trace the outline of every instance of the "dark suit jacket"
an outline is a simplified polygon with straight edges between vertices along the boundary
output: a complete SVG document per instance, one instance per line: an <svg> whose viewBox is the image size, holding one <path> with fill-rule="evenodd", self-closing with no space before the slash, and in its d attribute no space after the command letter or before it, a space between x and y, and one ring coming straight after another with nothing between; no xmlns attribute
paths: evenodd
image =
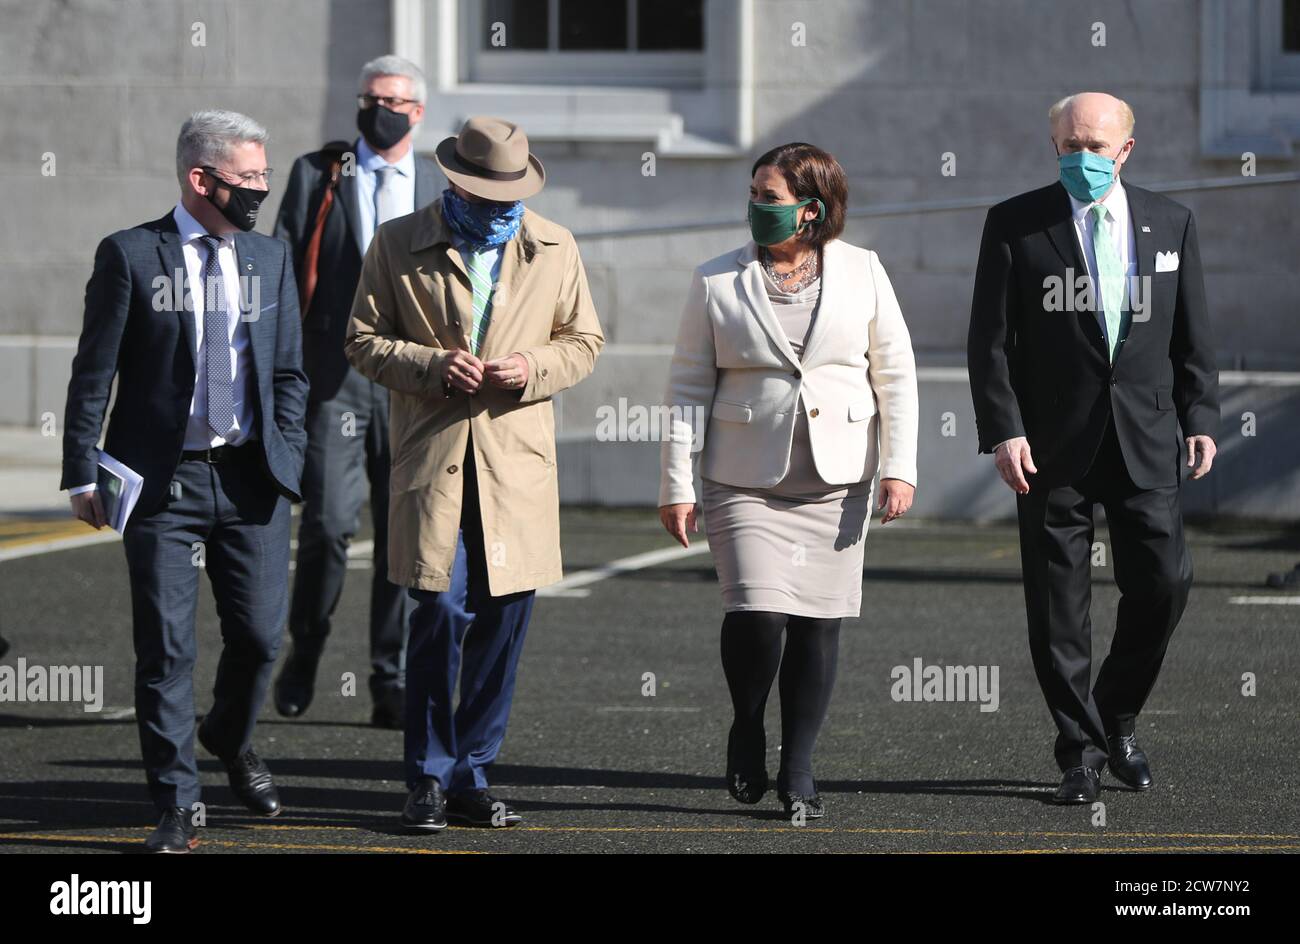
<svg viewBox="0 0 1300 944"><path fill-rule="evenodd" d="M311 382L310 396L314 400L329 400L336 394L350 368L344 348L350 314L360 275L362 257L357 175L341 176L334 204L327 217L321 239L317 284L304 325L304 368ZM289 242L292 248L295 275L301 280L304 254L324 191L330 160L322 150L299 157L294 163L276 221L274 235ZM440 195L438 164L417 154L415 158L415 209L423 208Z"/></svg>
<svg viewBox="0 0 1300 944"><path fill-rule="evenodd" d="M1216 436L1219 422L1218 380L1194 220L1188 208L1155 193L1125 183L1134 234L1134 246L1145 311L1136 311L1128 335L1120 344L1112 367L1097 311L1053 311L1044 281L1054 277L1069 285L1089 273L1076 238L1069 196L1060 182L1001 202L988 211L977 268L968 339L968 364L981 452L991 452L1001 441L1026 435L1039 473L1034 479L1050 487L1074 482L1088 470L1111 415L1131 479L1144 490L1177 484L1186 448L1179 434ZM1177 270L1155 271L1156 252L1178 252Z"/></svg>
<svg viewBox="0 0 1300 944"><path fill-rule="evenodd" d="M143 490L135 514L148 514L160 507L180 459L196 380L194 312L176 304L169 288L178 273L185 279L184 257L171 210L160 219L109 235L100 242L86 293L84 323L73 365L65 412L62 489L97 481L97 446L115 374L118 384L104 450L143 476ZM298 501L306 438L303 424L309 384L301 368L301 331L296 287L288 251L282 242L257 233L237 233L233 239L241 277L256 276L258 312L245 312L256 376L255 431L270 484L293 501Z"/></svg>

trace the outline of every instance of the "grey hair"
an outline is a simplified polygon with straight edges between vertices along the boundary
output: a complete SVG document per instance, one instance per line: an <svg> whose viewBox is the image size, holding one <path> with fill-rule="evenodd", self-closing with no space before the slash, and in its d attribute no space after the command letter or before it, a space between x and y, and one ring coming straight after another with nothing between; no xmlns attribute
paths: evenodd
<svg viewBox="0 0 1300 944"><path fill-rule="evenodd" d="M1080 93L1064 96L1050 107L1048 114L1050 126L1054 129L1059 118L1064 111L1069 108ZM1134 114L1128 103L1117 98L1121 120L1125 128L1126 137L1131 137L1135 124Z"/></svg>
<svg viewBox="0 0 1300 944"><path fill-rule="evenodd" d="M412 97L421 104L426 101L427 88L425 76L421 69L412 62L400 56L390 54L381 56L366 63L362 67L359 78L359 90L363 92L371 79L378 76L400 76L408 78L412 87Z"/></svg>
<svg viewBox="0 0 1300 944"><path fill-rule="evenodd" d="M176 158L178 179L184 185L192 168L217 165L229 156L232 145L249 142L265 145L269 137L267 130L254 120L240 113L224 110L204 110L193 113L182 125L177 142Z"/></svg>

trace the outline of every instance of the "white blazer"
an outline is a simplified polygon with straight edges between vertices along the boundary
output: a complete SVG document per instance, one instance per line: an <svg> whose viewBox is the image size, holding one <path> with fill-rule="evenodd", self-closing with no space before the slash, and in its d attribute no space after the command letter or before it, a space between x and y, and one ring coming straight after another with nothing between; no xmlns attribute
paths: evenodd
<svg viewBox="0 0 1300 944"><path fill-rule="evenodd" d="M691 457L700 451L702 476L738 487L771 487L788 472L797 407L802 398L816 470L829 485L844 485L871 480L875 474L917 484L918 395L915 364L909 333L891 286L876 253L835 238L824 245L820 302L801 358L792 350L767 297L755 241L696 267L682 316L665 399L670 431L661 448L660 505L696 502Z"/></svg>

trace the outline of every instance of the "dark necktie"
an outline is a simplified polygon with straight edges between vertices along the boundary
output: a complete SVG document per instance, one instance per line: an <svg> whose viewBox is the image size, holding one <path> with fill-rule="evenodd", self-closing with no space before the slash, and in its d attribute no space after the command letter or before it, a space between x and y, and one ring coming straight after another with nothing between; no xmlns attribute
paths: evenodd
<svg viewBox="0 0 1300 944"><path fill-rule="evenodd" d="M207 422L212 431L223 437L228 436L234 424L233 385L231 370L229 330L229 315L218 254L221 238L212 234L199 237L207 246L208 253L204 268L203 354L206 366L207 394Z"/></svg>

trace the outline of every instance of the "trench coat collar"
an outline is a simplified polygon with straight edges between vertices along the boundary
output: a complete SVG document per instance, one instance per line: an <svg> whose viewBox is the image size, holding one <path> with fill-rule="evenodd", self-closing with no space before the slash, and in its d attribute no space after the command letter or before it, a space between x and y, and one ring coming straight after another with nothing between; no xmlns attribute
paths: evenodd
<svg viewBox="0 0 1300 944"><path fill-rule="evenodd" d="M516 235L503 246L501 282L510 285L510 272L526 265L547 246L557 245L559 241L530 210L526 208ZM469 279L469 274L461 254L452 243L452 234L442 215L442 200L436 197L429 205L417 211L419 219L412 232L410 250L413 254L433 247L446 254L452 264Z"/></svg>

